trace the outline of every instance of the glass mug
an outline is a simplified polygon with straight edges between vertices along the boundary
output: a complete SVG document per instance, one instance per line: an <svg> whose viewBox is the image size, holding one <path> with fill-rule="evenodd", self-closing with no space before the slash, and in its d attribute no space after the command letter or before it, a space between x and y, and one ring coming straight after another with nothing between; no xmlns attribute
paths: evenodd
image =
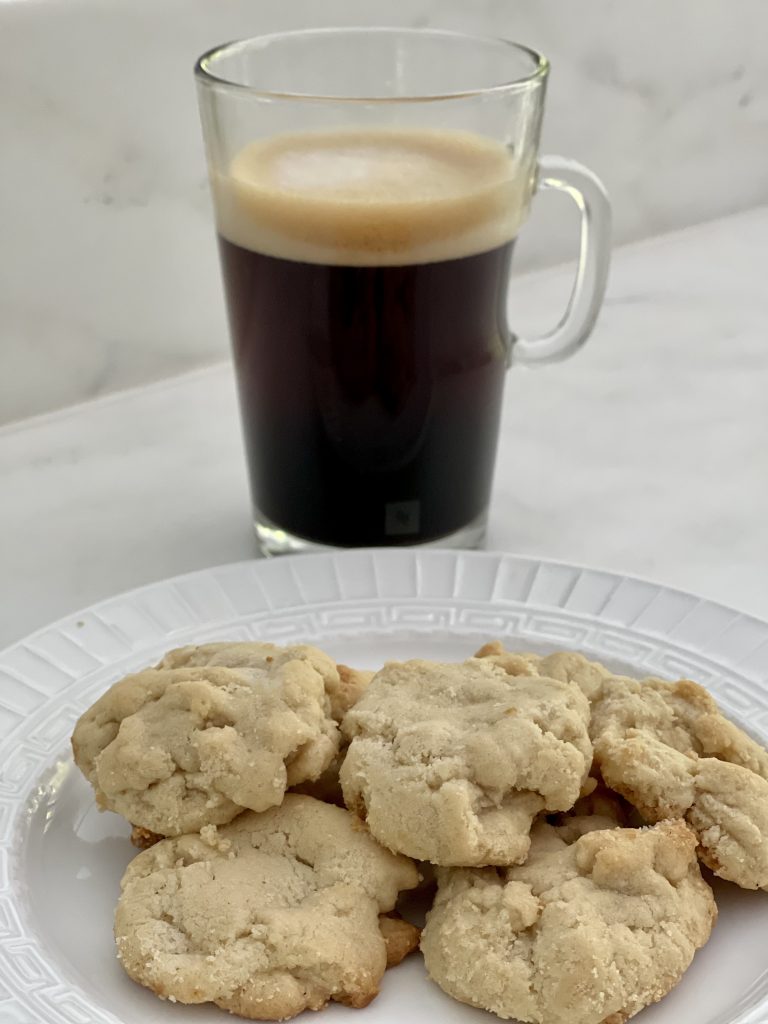
<svg viewBox="0 0 768 1024"><path fill-rule="evenodd" d="M578 349L592 330L604 293L609 260L610 210L603 187L591 172L568 159L537 156L549 62L529 48L501 40L430 30L352 28L309 30L261 37L217 47L199 59L196 71L259 546L264 554L330 547L399 545L480 546L485 534L506 368L560 359ZM570 195L581 210L581 245L575 282L565 316L550 334L534 339L515 337L507 323L507 288L513 245L536 189L556 188Z"/></svg>

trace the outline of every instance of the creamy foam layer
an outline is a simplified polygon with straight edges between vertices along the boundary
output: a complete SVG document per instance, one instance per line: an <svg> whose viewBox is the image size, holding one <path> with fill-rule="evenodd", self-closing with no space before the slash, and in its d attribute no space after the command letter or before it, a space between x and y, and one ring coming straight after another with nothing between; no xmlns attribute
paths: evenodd
<svg viewBox="0 0 768 1024"><path fill-rule="evenodd" d="M391 265L451 259L494 249L515 237L525 216L532 187L531 172L522 168L501 143L467 132L369 129L282 135L248 145L233 160L227 173L214 175L213 188L218 228L223 237L242 247L268 255L307 262L341 265Z"/></svg>

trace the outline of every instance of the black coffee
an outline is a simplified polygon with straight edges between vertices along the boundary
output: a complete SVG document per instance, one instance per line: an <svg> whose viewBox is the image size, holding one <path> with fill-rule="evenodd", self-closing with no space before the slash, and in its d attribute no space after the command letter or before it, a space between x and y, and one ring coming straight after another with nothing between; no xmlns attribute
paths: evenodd
<svg viewBox="0 0 768 1024"><path fill-rule="evenodd" d="M394 202L392 181L385 181L386 195L371 197L369 136L356 136L353 150L365 173L360 195L349 200L349 165L339 172L345 199L339 199L334 182L280 208L286 197L268 192L248 150L247 185L219 196L220 246L252 489L257 512L281 529L311 541L336 546L408 544L439 540L482 517L489 500L507 355L505 300L512 248L508 212L485 226L481 215L500 211L498 173L491 190L472 163L447 197L439 187L445 164L415 168L428 178L425 199ZM448 136L449 167L456 163L456 137L466 153L465 136ZM407 157L423 157L425 146L407 135ZM323 155L330 169L337 168L339 142ZM379 168L377 182L398 170L393 158L389 170ZM398 136L397 158L402 165L403 136ZM479 242L503 242L478 252ZM508 172L501 189L508 200ZM317 140L312 138L312 157L317 157ZM305 170L293 165L294 179ZM498 163L500 146L491 151ZM270 169L280 163L271 155Z"/></svg>

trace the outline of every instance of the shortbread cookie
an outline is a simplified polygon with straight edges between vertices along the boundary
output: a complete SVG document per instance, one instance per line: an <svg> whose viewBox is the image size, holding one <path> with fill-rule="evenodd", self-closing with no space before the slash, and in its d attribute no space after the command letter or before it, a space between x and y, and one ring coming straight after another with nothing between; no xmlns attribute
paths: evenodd
<svg viewBox="0 0 768 1024"><path fill-rule="evenodd" d="M420 929L404 919L398 912L394 911L388 914L381 915L379 921L381 931L387 945L387 967L395 966L418 947L420 933ZM146 850L166 838L156 833L134 826L130 838L132 844L140 850ZM426 889L435 887L433 866L424 862L417 865L421 878L414 890L420 893Z"/></svg>
<svg viewBox="0 0 768 1024"><path fill-rule="evenodd" d="M182 648L169 652L158 667L204 666L209 665L228 667L262 667L276 658L307 658L322 675L331 706L332 716L338 723L364 692L374 675L372 671L356 669L337 663L318 649L305 645L281 648L269 643L245 642L224 642ZM291 787L293 791L305 794L340 806L344 805L339 778L339 770L346 752L345 744L320 776Z"/></svg>
<svg viewBox="0 0 768 1024"><path fill-rule="evenodd" d="M344 718L343 731L351 742L340 775L346 805L367 821L373 835L387 847L421 860L444 865L510 864L522 861L527 854L531 821L541 810L565 810L574 805L591 764L592 752L587 733L588 703L576 685L549 679L514 677L489 661L472 659L462 664L440 664L422 661L389 664L375 676L366 693Z"/></svg>
<svg viewBox="0 0 768 1024"><path fill-rule="evenodd" d="M150 669L125 678L105 693L78 721L72 741L76 762L94 787L99 805L122 814L134 825L166 836L198 831L203 825L227 823L245 808L260 811L280 803L287 787L319 777L338 752L340 736L331 714L325 682L314 655L276 649L259 664L237 667L179 665Z"/></svg>
<svg viewBox="0 0 768 1024"><path fill-rule="evenodd" d="M254 668L263 669L271 664L282 663L287 660L306 660L321 674L330 703L332 716L338 723L362 694L373 676L374 672L354 669L334 662L328 655L316 648L308 645L297 645L282 647L266 642L220 642L176 649L165 655L158 668L200 667L209 666L232 668Z"/></svg>
<svg viewBox="0 0 768 1024"><path fill-rule="evenodd" d="M654 732L634 728L626 732L611 728L597 735L595 748L606 782L633 803L647 821L657 821L671 814L683 816L695 830L699 840L699 858L718 875L747 889L768 889L768 781L743 766L713 758L681 753L656 738Z"/></svg>
<svg viewBox="0 0 768 1024"><path fill-rule="evenodd" d="M406 957L418 948L421 929L401 917L399 913L393 912L379 916L379 926L386 945L386 957L387 967L396 966ZM142 851L148 849L164 839L165 837L141 828L134 826L131 835L131 843ZM419 892L424 888L424 877L416 888ZM426 872L431 874L431 865L425 865ZM210 838L211 832L205 832L206 837ZM338 773L335 779L338 785Z"/></svg>
<svg viewBox="0 0 768 1024"><path fill-rule="evenodd" d="M674 683L652 678L640 681L612 674L602 666L571 652L544 657L511 654L496 643L483 648L482 655L514 674L539 672L578 683L590 699L592 708L590 731L597 765L607 785L630 801L648 822L683 816L698 833L700 859L720 876L748 889L768 888L768 752L723 715L714 699L705 689L688 679Z"/></svg>
<svg viewBox="0 0 768 1024"><path fill-rule="evenodd" d="M542 1024L621 1024L646 1006L662 998L678 982L697 951L708 939L717 914L712 892L701 876L695 854L696 836L682 821L667 821L652 828L591 831L568 846L548 825L536 825L527 863L507 869L456 869L439 871L439 891L420 942L430 976L454 999L490 1010L502 1018Z"/></svg>
<svg viewBox="0 0 768 1024"><path fill-rule="evenodd" d="M118 957L129 976L162 997L185 1003L211 1002L241 1016L261 1020L284 1020L306 1009L319 1009L331 1000L360 1008L375 997L389 957L396 963L416 937L400 923L380 923L379 915L391 911L401 890L416 887L419 875L412 861L384 850L347 811L303 796L288 794L281 806L257 815L248 811L224 827L207 826L200 834L163 840L134 859L124 874L115 920Z"/></svg>

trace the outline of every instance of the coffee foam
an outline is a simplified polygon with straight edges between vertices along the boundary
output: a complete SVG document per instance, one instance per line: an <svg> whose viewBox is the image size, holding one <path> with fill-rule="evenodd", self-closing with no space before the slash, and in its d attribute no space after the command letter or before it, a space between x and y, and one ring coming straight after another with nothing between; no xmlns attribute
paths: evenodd
<svg viewBox="0 0 768 1024"><path fill-rule="evenodd" d="M256 252L297 261L343 265L393 265L458 258L496 248L515 237L524 218L532 186L532 175L519 166L504 145L473 133L382 129L280 135L248 145L234 158L227 173L214 175L213 190L219 232L229 241Z"/></svg>

